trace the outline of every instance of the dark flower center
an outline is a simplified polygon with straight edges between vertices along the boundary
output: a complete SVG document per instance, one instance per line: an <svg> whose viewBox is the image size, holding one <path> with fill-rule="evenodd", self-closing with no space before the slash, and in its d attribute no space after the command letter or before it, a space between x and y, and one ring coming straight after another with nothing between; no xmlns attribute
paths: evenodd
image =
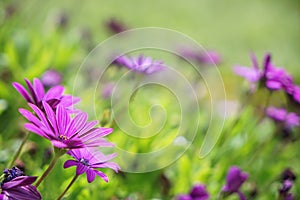
<svg viewBox="0 0 300 200"><path fill-rule="evenodd" d="M5 169L3 172L4 176L4 180L2 181L1 185L12 180L13 179L20 176L24 176L24 172L17 168L17 167L13 167L10 169Z"/></svg>
<svg viewBox="0 0 300 200"><path fill-rule="evenodd" d="M69 138L67 136L63 135L59 135L59 137L58 138L63 141L69 140Z"/></svg>
<svg viewBox="0 0 300 200"><path fill-rule="evenodd" d="M82 158L78 161L81 163L86 166L90 166L89 160L85 159L86 158Z"/></svg>

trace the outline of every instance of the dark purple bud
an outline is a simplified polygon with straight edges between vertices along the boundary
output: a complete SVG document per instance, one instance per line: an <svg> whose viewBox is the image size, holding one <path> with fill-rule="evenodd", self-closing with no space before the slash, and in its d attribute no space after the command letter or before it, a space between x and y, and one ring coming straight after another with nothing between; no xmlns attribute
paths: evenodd
<svg viewBox="0 0 300 200"><path fill-rule="evenodd" d="M248 176L248 174L241 171L238 167L234 166L230 168L227 174L226 180L226 184L223 188L222 190L223 192L227 192L231 193L238 192L243 183L247 180Z"/></svg>
<svg viewBox="0 0 300 200"><path fill-rule="evenodd" d="M195 199L199 199L204 200L209 199L209 195L207 191L206 192L206 188L205 185L201 184L198 184L194 185L190 193L190 196Z"/></svg>
<svg viewBox="0 0 300 200"><path fill-rule="evenodd" d="M106 26L108 30L114 34L117 34L127 30L127 27L124 25L119 21L113 18L112 18L104 24L106 25Z"/></svg>
<svg viewBox="0 0 300 200"><path fill-rule="evenodd" d="M283 181L287 180L294 181L296 180L296 176L290 168L288 168L284 170L281 175L281 180Z"/></svg>

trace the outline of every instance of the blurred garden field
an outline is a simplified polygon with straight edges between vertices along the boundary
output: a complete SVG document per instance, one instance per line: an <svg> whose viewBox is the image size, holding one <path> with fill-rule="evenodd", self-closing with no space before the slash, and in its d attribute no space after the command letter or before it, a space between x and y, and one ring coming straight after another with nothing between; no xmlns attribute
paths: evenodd
<svg viewBox="0 0 300 200"><path fill-rule="evenodd" d="M159 150L171 144L190 144L185 152L177 158L172 154L168 154L156 161L163 164L169 159L173 161L167 165L150 170L137 171L148 167L136 164L133 156L127 160L118 156L113 160L121 166L118 174L109 169L100 169L110 177L108 183L97 177L93 183L88 183L83 175L79 177L67 194L63 199L126 199L130 200L157 199L176 199L181 194L188 194L194 185L200 183L205 185L211 199L240 199L239 195L222 196L221 191L226 182L226 176L230 166L237 166L249 176L240 189L247 199L283 199L279 191L282 186L283 172L288 168L296 178L289 193L293 194L294 199L300 199L300 116L298 126L291 128L291 136L283 137L280 133L279 123L265 116L266 106L285 106L298 115L300 111L299 104L292 104L282 91L270 92L265 87L252 93L248 82L234 73L233 66L239 65L252 67L250 53L254 53L261 67L266 54L270 52L273 65L283 67L293 78L295 85L300 84L299 62L300 40L300 2L296 0L266 0L240 1L236 0L220 1L215 0L161 1L134 0L130 1L75 1L0 0L0 172L5 169L22 142L26 132L24 125L26 121L18 111L19 108L29 108L25 101L11 84L16 81L25 86L24 78L32 79L45 77L45 72L51 70L58 72L61 76L63 85L67 94L73 94L75 85L81 88L80 93L74 94L82 99L78 106L90 115L91 119L99 120L101 126L114 128L113 133L107 136L108 140L116 145L114 151L121 155L124 150L136 155ZM88 71L90 78L80 83L82 74L77 73L91 51L99 44L115 34L112 23L127 29L150 27L166 28L187 36L207 50L216 52L220 57L220 62L216 63L224 84L227 104L227 115L218 141L210 153L203 158L199 157L200 149L210 122L209 97L202 79L196 76L188 63L163 52L141 51L145 56L152 56L156 60L162 60L167 65L175 60L188 80L201 84L195 86L199 109L199 113L192 107L188 116L181 116L180 104L172 92L156 86L146 87L136 92L130 101L128 112L136 124L143 126L153 122L155 128L164 118L160 111L153 109L149 115L150 107L159 103L168 115L163 128L154 137L134 137L119 126L111 112L111 102L105 92L105 85L99 85L96 93L93 87L85 87L90 83L98 81L98 77L93 77L93 71ZM32 133L15 164L19 167L24 168L27 175L40 176L47 167L53 157L53 151L50 142ZM38 189L44 199L56 199L72 179L75 169L63 169L63 163L69 156L64 154L47 178ZM191 124L185 130L190 134L194 116L200 116L199 126L195 136L188 140L176 136L181 118L188 118ZM106 85L118 81L128 70L113 64L106 72L104 80ZM122 90L135 84L134 80L143 80L143 74L130 76ZM201 63L205 74L210 81L215 79L208 63ZM215 115L217 123L222 124L223 113ZM218 91L222 90L217 82L210 87ZM151 135L151 128L140 134Z"/></svg>

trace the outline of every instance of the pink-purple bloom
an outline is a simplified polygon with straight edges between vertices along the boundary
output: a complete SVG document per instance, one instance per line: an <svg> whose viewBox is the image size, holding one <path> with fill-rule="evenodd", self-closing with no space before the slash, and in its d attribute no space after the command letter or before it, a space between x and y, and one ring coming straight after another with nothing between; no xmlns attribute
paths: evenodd
<svg viewBox="0 0 300 200"><path fill-rule="evenodd" d="M80 101L80 99L76 97L74 97L70 95L63 95L64 90L64 86L57 86L50 88L46 93L42 83L39 79L35 78L32 83L27 79L25 79L28 88L28 92L20 83L14 82L13 84L14 88L18 91L27 102L35 105L42 109L43 109L42 101L44 101L48 103L54 111L56 109L57 105L61 105L67 108Z"/></svg>
<svg viewBox="0 0 300 200"><path fill-rule="evenodd" d="M179 54L184 58L186 59L190 59L201 64L207 64L212 65L219 64L221 61L221 56L215 51L207 51L199 52L192 49L187 48L183 48L179 50Z"/></svg>
<svg viewBox="0 0 300 200"><path fill-rule="evenodd" d="M300 118L296 113L292 112L288 112L284 109L283 108L269 107L266 111L267 116L275 120L275 121L284 123L285 127L287 128L291 128L295 127L300 126Z"/></svg>
<svg viewBox="0 0 300 200"><path fill-rule="evenodd" d="M285 180L282 184L281 188L279 188L279 197L280 195L281 199L288 200L293 200L294 198L292 194L288 192L291 190L291 189L293 185L293 182L290 180Z"/></svg>
<svg viewBox="0 0 300 200"><path fill-rule="evenodd" d="M250 82L254 84L260 82L262 82L268 89L273 90L279 90L283 89L284 90L289 94L293 94L294 86L293 80L291 76L282 68L276 67L271 63L271 56L270 54L266 54L263 62L263 66L260 70L256 57L252 54L251 53L252 67L252 68L241 66L235 66L234 68L234 72L238 75L242 76Z"/></svg>
<svg viewBox="0 0 300 200"><path fill-rule="evenodd" d="M205 185L201 184L196 184L196 186L195 184L189 194L185 194L179 195L177 196L177 200L205 200L209 199L209 195L206 189Z"/></svg>
<svg viewBox="0 0 300 200"><path fill-rule="evenodd" d="M8 169L4 170L4 179L1 184L1 187L0 200L21 200L19 199L26 200L40 200L41 196L39 192L37 191L36 187L31 184L37 179L37 177L27 176L25 176L23 172L16 167L11 168L13 169Z"/></svg>
<svg viewBox="0 0 300 200"><path fill-rule="evenodd" d="M52 70L47 70L46 73L45 71L41 77L41 81L44 86L47 87L53 87L61 84L62 80L62 76L58 71L51 69Z"/></svg>
<svg viewBox="0 0 300 200"><path fill-rule="evenodd" d="M235 166L231 166L227 174L225 187L223 185L222 192L229 194L237 193L240 199L241 200L246 200L246 199L244 195L240 190L240 188L244 182L248 179L248 174L242 171L241 170L241 169Z"/></svg>
<svg viewBox="0 0 300 200"><path fill-rule="evenodd" d="M79 111L72 119L66 108L61 105L58 105L56 111L54 112L49 104L43 101L42 103L45 110L45 113L39 108L35 105L29 103L29 105L33 110L35 112L36 116L29 111L25 109L19 109L19 112L31 123L26 123L24 126L26 129L51 141L52 145L58 148L69 149L89 147L106 146L113 146L113 144L109 142L105 139L103 137L111 133L113 129L100 127L95 129L94 126L99 122L95 121L87 122L88 116L86 113Z"/></svg>
<svg viewBox="0 0 300 200"><path fill-rule="evenodd" d="M108 182L108 177L102 172L96 169L103 168L110 168L114 170L116 173L120 169L118 165L117 164L113 162L109 162L109 160L113 159L116 155L116 154L105 155L98 150L89 148L84 148L80 149L75 149L68 151L68 154L72 156L76 160L67 160L64 164L64 168L68 168L72 166L76 166L76 175L80 175L86 172L87 180L89 183L93 182L96 176L97 175L103 179L104 181Z"/></svg>
<svg viewBox="0 0 300 200"><path fill-rule="evenodd" d="M146 57L143 55L139 55L138 57L134 57L120 56L113 62L121 66L124 66L131 70L142 73L147 74L151 74L155 72L161 71L165 66L163 62L159 60L154 60L150 57Z"/></svg>

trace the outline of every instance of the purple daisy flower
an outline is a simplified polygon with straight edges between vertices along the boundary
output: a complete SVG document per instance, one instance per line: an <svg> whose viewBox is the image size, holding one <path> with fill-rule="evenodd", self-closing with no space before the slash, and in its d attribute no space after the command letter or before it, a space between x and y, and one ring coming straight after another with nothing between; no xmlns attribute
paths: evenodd
<svg viewBox="0 0 300 200"><path fill-rule="evenodd" d="M285 109L281 108L269 107L266 111L267 116L275 120L275 121L282 122L284 123L285 127L290 129L291 128L298 126L300 126L300 118L297 114L292 112L288 113Z"/></svg>
<svg viewBox="0 0 300 200"><path fill-rule="evenodd" d="M48 70L41 76L41 80L42 84L46 87L52 87L60 85L62 81L62 75L58 72L57 71L52 69L53 70Z"/></svg>
<svg viewBox="0 0 300 200"><path fill-rule="evenodd" d="M37 116L33 115L32 113L27 110L21 108L19 111L30 123L26 123L24 126L26 129L51 141L52 144L57 148L70 149L87 147L108 146L113 146L113 144L105 140L103 137L111 133L113 129L109 128L92 128L99 122L95 121L87 122L88 116L87 114L81 111L75 114L75 115L72 119L66 108L60 105L57 106L56 112L53 111L49 104L43 101L42 103L46 113L41 112L43 111L35 105L29 103L29 106L33 109Z"/></svg>
<svg viewBox="0 0 300 200"><path fill-rule="evenodd" d="M16 167L11 168L13 169L8 169L4 170L4 179L1 184L1 187L0 200L21 200L19 199L26 200L38 200L42 199L40 194L37 190L35 186L31 185L37 178L38 177L26 176L25 176L23 172Z"/></svg>
<svg viewBox="0 0 300 200"><path fill-rule="evenodd" d="M237 193L239 196L240 200L246 200L245 196L244 195L240 190L240 188L244 182L248 179L248 174L244 172L241 171L238 167L234 166L232 166L227 173L226 182L225 186L223 186L222 191L222 192L230 194Z"/></svg>
<svg viewBox="0 0 300 200"><path fill-rule="evenodd" d="M154 60L150 57L146 57L143 55L141 55L137 57L132 57L122 56L118 57L114 62L119 65L124 66L131 70L142 73L147 74L151 74L158 71L162 70L165 66L163 62L158 60Z"/></svg>
<svg viewBox="0 0 300 200"><path fill-rule="evenodd" d="M266 53L263 64L263 69L260 69L256 58L253 54L250 54L251 59L253 64L252 68L241 66L235 66L233 70L236 74L241 76L248 80L249 82L254 83L254 87L257 82L258 82L262 81L268 89L273 90L278 90L282 89L286 91L288 94L292 94L294 89L294 85L292 77L282 68L275 67L271 62L271 55Z"/></svg>
<svg viewBox="0 0 300 200"><path fill-rule="evenodd" d="M219 64L221 61L221 57L217 52L213 51L199 52L192 49L187 48L183 48L179 50L179 54L184 58L193 60L201 64L211 64L209 65Z"/></svg>
<svg viewBox="0 0 300 200"><path fill-rule="evenodd" d="M83 148L81 149L76 149L68 151L68 154L72 156L76 160L67 160L64 164L64 168L68 168L72 166L76 166L76 175L80 175L84 173L86 173L87 177L87 181L90 183L93 182L96 176L97 175L103 179L104 181L108 182L108 178L103 172L96 170L99 168L110 168L117 172L120 168L116 163L112 162L107 162L116 156L116 154L105 155L100 152L100 151L92 149Z"/></svg>
<svg viewBox="0 0 300 200"><path fill-rule="evenodd" d="M39 79L35 78L34 77L33 84L27 79L25 79L25 81L29 90L29 92L20 84L16 82L13 83L14 88L17 90L28 103L34 104L40 108L43 109L42 101L46 102L50 105L52 109L56 109L57 105L61 105L67 108L80 101L79 97L74 97L70 95L63 95L64 89L65 88L61 86L57 86L50 88L46 93L42 83Z"/></svg>
<svg viewBox="0 0 300 200"><path fill-rule="evenodd" d="M206 186L202 184L196 184L196 186L195 184L189 194L185 195L179 195L177 198L177 200L205 200L209 199L209 195L207 191L206 190Z"/></svg>

